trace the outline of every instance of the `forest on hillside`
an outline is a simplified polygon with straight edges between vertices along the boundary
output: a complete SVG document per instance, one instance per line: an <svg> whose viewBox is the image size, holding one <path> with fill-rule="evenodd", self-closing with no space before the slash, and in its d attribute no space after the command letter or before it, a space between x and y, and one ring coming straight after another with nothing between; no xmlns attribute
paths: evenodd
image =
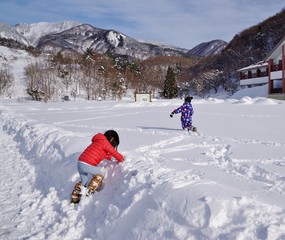
<svg viewBox="0 0 285 240"><path fill-rule="evenodd" d="M130 60L118 56L114 57L103 54L98 54L88 50L85 54L67 54L57 53L56 55L38 59L34 62L29 64L25 67L25 75L28 81L28 93L36 100L57 100L64 95L75 97L82 94L87 100L104 99L111 99L120 100L129 89L134 92L143 92L152 93L152 95L163 97L164 85L168 69L172 69L175 73L177 85L179 85L179 73L182 68L188 68L195 64L195 60L189 58L160 56L142 61L136 60Z"/></svg>
<svg viewBox="0 0 285 240"><path fill-rule="evenodd" d="M230 93L234 93L239 87L239 78L237 70L244 67L258 62L263 60L285 35L285 8L280 11L280 12L264 21L246 29L238 34L230 41L225 49L218 55L201 58L196 65L189 68L187 74L188 79L193 83L193 87L198 86L201 88L193 91L199 92L202 95L207 93L212 90L216 91L221 86ZM208 83L212 81L212 85Z"/></svg>

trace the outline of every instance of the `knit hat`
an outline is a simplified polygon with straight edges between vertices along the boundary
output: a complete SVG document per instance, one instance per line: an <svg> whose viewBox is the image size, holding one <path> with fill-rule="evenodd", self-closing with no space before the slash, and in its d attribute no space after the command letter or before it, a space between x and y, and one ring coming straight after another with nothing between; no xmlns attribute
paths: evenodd
<svg viewBox="0 0 285 240"><path fill-rule="evenodd" d="M192 96L189 96L184 99L185 102L189 102L190 103L193 98Z"/></svg>

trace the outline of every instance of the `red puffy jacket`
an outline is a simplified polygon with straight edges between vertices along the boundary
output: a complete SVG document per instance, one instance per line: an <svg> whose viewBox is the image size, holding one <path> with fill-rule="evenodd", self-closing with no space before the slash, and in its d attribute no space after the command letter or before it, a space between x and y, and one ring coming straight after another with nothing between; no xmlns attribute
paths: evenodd
<svg viewBox="0 0 285 240"><path fill-rule="evenodd" d="M81 161L93 166L97 166L101 161L105 159L110 160L112 156L118 160L120 162L124 161L124 157L118 152L116 150L110 143L104 135L100 133L99 133L92 137L92 142L82 153L79 157L79 161Z"/></svg>

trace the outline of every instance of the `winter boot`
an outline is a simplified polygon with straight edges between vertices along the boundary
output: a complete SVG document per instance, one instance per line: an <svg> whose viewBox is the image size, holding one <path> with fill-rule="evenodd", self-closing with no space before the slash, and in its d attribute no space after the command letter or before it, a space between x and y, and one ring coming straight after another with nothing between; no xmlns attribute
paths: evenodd
<svg viewBox="0 0 285 240"><path fill-rule="evenodd" d="M101 187L104 177L104 176L100 174L96 174L90 182L88 186L88 190L86 195L88 196L92 194Z"/></svg>
<svg viewBox="0 0 285 240"><path fill-rule="evenodd" d="M81 188L82 184L83 183L80 182L76 183L73 190L71 194L71 203L79 203L81 196Z"/></svg>
<svg viewBox="0 0 285 240"><path fill-rule="evenodd" d="M197 130L197 128L193 126L189 127L188 126L187 130L190 131L196 132Z"/></svg>

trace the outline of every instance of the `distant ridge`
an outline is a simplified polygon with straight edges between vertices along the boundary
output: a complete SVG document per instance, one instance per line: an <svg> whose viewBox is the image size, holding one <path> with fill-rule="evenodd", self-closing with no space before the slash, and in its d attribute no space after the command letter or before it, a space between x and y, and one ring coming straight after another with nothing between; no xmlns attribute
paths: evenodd
<svg viewBox="0 0 285 240"><path fill-rule="evenodd" d="M18 24L14 26L10 26L4 23L0 25L0 37L15 40L23 44L32 46L41 51L48 52L78 52L82 53L86 51L86 49L91 49L95 52L102 53L108 53L118 55L122 55L137 59L146 59L155 56L206 56L218 54L222 51L224 42L220 40L216 40L206 43L208 44L203 43L191 50L170 45L150 43L136 40L122 33L115 30L108 30L97 28L89 24L82 24L77 22L67 21L51 23L43 22L28 24Z"/></svg>
<svg viewBox="0 0 285 240"><path fill-rule="evenodd" d="M208 56L216 55L220 53L224 50L228 43L222 40L213 40L209 42L205 42L198 45L189 51L188 50L187 54L192 55L203 57Z"/></svg>

